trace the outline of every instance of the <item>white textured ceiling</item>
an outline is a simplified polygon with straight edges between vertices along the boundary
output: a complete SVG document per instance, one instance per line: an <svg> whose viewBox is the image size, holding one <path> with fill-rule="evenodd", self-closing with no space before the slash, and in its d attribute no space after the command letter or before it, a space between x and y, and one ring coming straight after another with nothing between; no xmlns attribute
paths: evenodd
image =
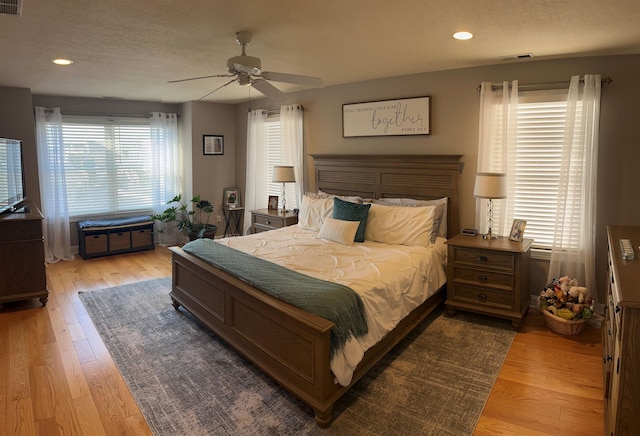
<svg viewBox="0 0 640 436"><path fill-rule="evenodd" d="M534 60L595 55L640 53L640 0L396 0L103 0L25 0L21 17L0 15L0 86L31 88L33 94L116 98L174 103L197 100L229 79L217 78L170 84L168 80L225 73L226 59L241 53L233 35L240 30L250 30L255 36L246 53L261 58L263 70L321 77L326 86L406 74L503 63L502 57L526 53L535 54ZM205 101L238 102L249 99L249 89L234 83L207 97ZM455 41L451 35L458 30L470 30L475 36L471 41ZM67 67L54 66L50 61L56 57L69 57L76 63ZM302 88L273 82L283 92ZM255 89L251 89L252 100L261 96Z"/></svg>

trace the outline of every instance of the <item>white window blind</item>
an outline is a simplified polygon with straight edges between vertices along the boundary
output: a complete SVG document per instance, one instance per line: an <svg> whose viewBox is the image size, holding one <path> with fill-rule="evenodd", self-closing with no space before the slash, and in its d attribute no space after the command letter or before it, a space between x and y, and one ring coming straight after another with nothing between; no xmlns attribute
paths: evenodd
<svg viewBox="0 0 640 436"><path fill-rule="evenodd" d="M268 196L279 196L279 207L282 207L282 183L276 183L272 182L273 178L273 170L274 166L283 165L283 159L281 153L281 131L279 115L270 115L267 120L266 125L267 168L266 175L267 179L266 182ZM298 202L293 183L285 184L286 194L286 200L287 210L298 208Z"/></svg>
<svg viewBox="0 0 640 436"><path fill-rule="evenodd" d="M148 210L152 209L151 156L150 126L148 119L129 118L119 119L65 117L63 124L64 158L69 213L70 217L124 213Z"/></svg>
<svg viewBox="0 0 640 436"><path fill-rule="evenodd" d="M556 205L558 200L560 173L564 170L561 166L566 108L566 92L559 96L557 91L551 91L546 94L539 91L527 98L525 93L518 106L516 151L515 156L509 156L508 167L513 170L514 177L510 179L509 196L514 199L513 209L508 215L527 221L525 233L526 237L534 239L534 247L548 249L552 246L556 215ZM565 235L572 247L578 247L578 232L575 226L571 226L576 230L575 234ZM502 234L509 234L511 222L503 223ZM581 184L582 174L573 174L570 179Z"/></svg>

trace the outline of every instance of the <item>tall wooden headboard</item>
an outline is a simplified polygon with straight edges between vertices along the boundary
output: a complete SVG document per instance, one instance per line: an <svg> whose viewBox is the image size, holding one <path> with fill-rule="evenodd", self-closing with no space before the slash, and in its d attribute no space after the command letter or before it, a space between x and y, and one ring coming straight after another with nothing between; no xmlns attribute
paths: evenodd
<svg viewBox="0 0 640 436"><path fill-rule="evenodd" d="M315 185L318 190L337 195L356 195L368 199L374 199L387 197L423 199L432 199L448 197L447 228L449 237L460 233L459 200L459 176L461 169L461 155L333 155L313 154L315 173Z"/></svg>

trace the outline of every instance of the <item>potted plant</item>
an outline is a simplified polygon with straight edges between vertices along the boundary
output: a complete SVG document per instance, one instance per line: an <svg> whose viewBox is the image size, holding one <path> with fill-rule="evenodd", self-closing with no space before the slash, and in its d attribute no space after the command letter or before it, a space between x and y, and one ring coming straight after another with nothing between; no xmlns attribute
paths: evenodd
<svg viewBox="0 0 640 436"><path fill-rule="evenodd" d="M213 239L217 230L217 226L209 223L213 209L213 205L207 200L200 199L200 195L194 196L190 202L193 206L190 211L187 204L182 198L182 194L178 194L166 204L173 205L161 213L152 216L152 220L166 223L175 221L177 229L186 231L190 240L201 238L208 238Z"/></svg>

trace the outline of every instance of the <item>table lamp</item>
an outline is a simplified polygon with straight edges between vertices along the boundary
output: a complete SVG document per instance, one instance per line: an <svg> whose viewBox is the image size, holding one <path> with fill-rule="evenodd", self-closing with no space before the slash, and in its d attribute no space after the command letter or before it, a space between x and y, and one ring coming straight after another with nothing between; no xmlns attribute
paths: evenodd
<svg viewBox="0 0 640 436"><path fill-rule="evenodd" d="M481 172L476 175L474 190L474 196L477 198L484 198L488 199L488 233L483 236L484 239L494 239L498 237L492 233L493 219L493 199L499 199L506 198L507 191L506 178L506 174L500 173Z"/></svg>
<svg viewBox="0 0 640 436"><path fill-rule="evenodd" d="M286 194L285 183L295 182L295 174L293 166L274 166L273 173L273 182L282 183L282 208L281 212L286 215Z"/></svg>

